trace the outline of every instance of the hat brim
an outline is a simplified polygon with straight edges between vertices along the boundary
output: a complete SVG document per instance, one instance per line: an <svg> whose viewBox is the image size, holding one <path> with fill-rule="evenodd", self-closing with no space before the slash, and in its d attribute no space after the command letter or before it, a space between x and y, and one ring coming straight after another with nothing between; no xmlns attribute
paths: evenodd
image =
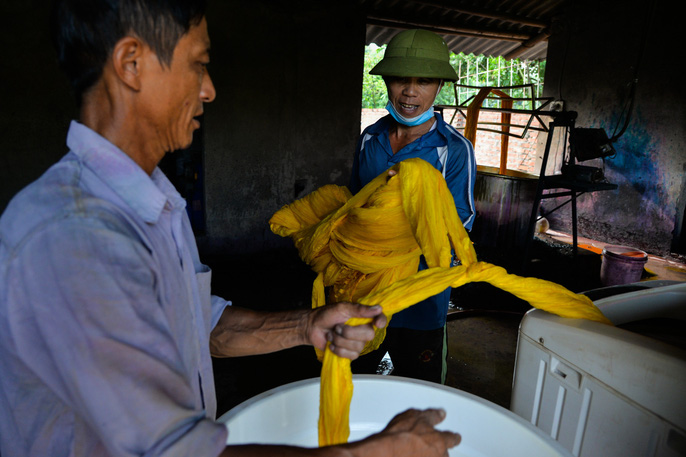
<svg viewBox="0 0 686 457"><path fill-rule="evenodd" d="M373 75L404 77L416 77L435 78L452 81L457 81L457 74L451 65L447 62L431 59L416 57L388 57L381 60L369 73Z"/></svg>

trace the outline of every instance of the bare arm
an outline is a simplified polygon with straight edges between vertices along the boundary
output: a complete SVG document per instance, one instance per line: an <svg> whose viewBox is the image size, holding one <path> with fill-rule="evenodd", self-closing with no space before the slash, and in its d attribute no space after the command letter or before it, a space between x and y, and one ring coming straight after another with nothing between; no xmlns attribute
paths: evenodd
<svg viewBox="0 0 686 457"><path fill-rule="evenodd" d="M386 325L386 319L380 306L371 307L348 303L338 303L311 310L299 310L276 312L260 312L233 306L227 307L211 335L210 348L212 355L216 357L229 357L262 354L276 351L300 345L312 345L323 350L327 342L331 342L333 352L340 356L352 359L357 358L367 341L374 337L374 326L382 328ZM367 317L373 319L372 324L351 327L343 324L351 317Z"/></svg>
<svg viewBox="0 0 686 457"><path fill-rule="evenodd" d="M213 330L210 337L210 349L213 356L218 357L227 357L262 354L308 343L304 339L304 329L307 324L307 310L303 310L280 312L260 312L234 306L226 307L218 323Z"/></svg>
<svg viewBox="0 0 686 457"><path fill-rule="evenodd" d="M288 446L270 445L251 445L231 446L227 447L220 457L265 457L269 456L294 457L407 457L414 456L437 457L447 457L449 449L459 444L461 438L459 434L445 431L438 431L433 427L445 418L445 411L436 409L421 410L409 410L393 418L384 430L363 440L342 445L319 448L300 448Z"/></svg>
<svg viewBox="0 0 686 457"><path fill-rule="evenodd" d="M300 345L309 344L323 350L328 342L332 343L331 350L337 355L351 359L356 359L366 343L374 337L374 327L381 328L385 327L387 320L379 306L371 307L347 303L338 303L311 310L301 310L277 312L259 312L234 306L227 307L210 336L210 352L215 357L228 357L264 354ZM373 318L372 324L353 327L342 325L351 317L364 317ZM389 170L388 174L389 178L397 174L396 170Z"/></svg>

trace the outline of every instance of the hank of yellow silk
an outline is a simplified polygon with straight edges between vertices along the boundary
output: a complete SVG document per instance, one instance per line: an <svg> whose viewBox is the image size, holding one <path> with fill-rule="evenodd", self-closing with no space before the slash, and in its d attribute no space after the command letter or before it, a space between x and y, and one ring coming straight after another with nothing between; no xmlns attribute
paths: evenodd
<svg viewBox="0 0 686 457"><path fill-rule="evenodd" d="M429 267L449 266L452 258L451 247L462 261L475 261L476 257L466 234L459 241L456 234L464 230L458 218L452 196L441 174L427 162L419 159L409 159L393 167L399 173L390 179L386 173L381 174L353 197L345 187L328 185L281 209L270 219L270 227L275 234L292 238L301 258L317 273L312 292L312 307L325 306L327 289L329 302L346 301L357 302L364 297L418 271L420 255L424 255ZM385 337L385 329L380 329L364 350L363 354L375 349Z"/></svg>
<svg viewBox="0 0 686 457"><path fill-rule="evenodd" d="M534 278L526 278L509 274L502 268L482 261L471 265L451 268L440 267L424 270L397 282L360 300L362 304L370 305L381 304L386 315L391 315L429 297L437 294L449 287L458 287L468 282L484 281L511 293L527 301L534 307L572 318L582 318L610 324L588 297L574 293L554 283ZM349 435L349 411L353 393L352 374L350 368L350 360L337 356L327 349L324 355L320 384L319 445L323 446L347 442ZM346 325L362 325L372 320L364 318L352 318L347 321Z"/></svg>
<svg viewBox="0 0 686 457"><path fill-rule="evenodd" d="M272 231L282 236L290 236L294 241L302 259L318 273L313 286L313 307L324 306L325 287L330 287L332 301L347 300L369 305L381 305L389 319L397 312L451 287L455 288L469 282L487 282L529 302L533 306L565 317L584 318L606 323L610 323L586 296L576 294L557 284L534 278L525 278L508 274L503 268L478 261L471 242L457 215L453 199L441 174L427 162L419 159L409 159L395 166L398 175L390 178L385 172L352 197L345 187L326 186L277 212L270 221ZM322 365L320 396L319 442L321 446L346 442L349 435L349 410L353 389L349 360L340 358L327 349L324 353L318 352ZM368 344L363 353L377 348L385 336L384 330L378 330L375 339ZM430 269L417 272L419 257L423 253ZM451 247L462 265L450 269ZM370 319L349 319L348 326L368 323Z"/></svg>

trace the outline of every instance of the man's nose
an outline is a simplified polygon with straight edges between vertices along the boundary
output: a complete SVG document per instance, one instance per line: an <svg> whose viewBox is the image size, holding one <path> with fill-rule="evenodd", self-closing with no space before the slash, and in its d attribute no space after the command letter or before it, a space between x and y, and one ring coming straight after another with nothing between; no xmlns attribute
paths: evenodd
<svg viewBox="0 0 686 457"><path fill-rule="evenodd" d="M208 72L205 72L202 83L200 96L204 103L208 103L212 102L216 97L216 90L214 86L210 76Z"/></svg>
<svg viewBox="0 0 686 457"><path fill-rule="evenodd" d="M406 83L403 88L403 94L409 96L415 96L417 93L417 86L416 82L412 81Z"/></svg>

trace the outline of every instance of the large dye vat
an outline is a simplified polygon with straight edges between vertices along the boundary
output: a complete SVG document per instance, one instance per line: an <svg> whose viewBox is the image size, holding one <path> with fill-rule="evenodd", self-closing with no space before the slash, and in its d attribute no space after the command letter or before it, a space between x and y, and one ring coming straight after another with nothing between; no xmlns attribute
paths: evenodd
<svg viewBox="0 0 686 457"><path fill-rule="evenodd" d="M463 438L461 444L451 450L449 456L482 457L495 457L572 456L564 448L530 423L506 409L471 394L439 384L394 376L354 375L354 392L350 412L351 441L355 441L382 430L395 415L410 408L443 407L447 412L447 418L436 428L459 432ZM226 423L229 431L227 444L245 444L250 443L295 445L315 448L318 442L317 429L319 409L319 378L314 378L285 385L259 395L237 406L222 416L218 421Z"/></svg>
<svg viewBox="0 0 686 457"><path fill-rule="evenodd" d="M528 226L537 189L538 177L530 174L507 169L504 175L500 173L498 168L492 167L478 166L474 197L477 214L470 236L478 250L492 250L515 254L523 253L528 234Z"/></svg>

